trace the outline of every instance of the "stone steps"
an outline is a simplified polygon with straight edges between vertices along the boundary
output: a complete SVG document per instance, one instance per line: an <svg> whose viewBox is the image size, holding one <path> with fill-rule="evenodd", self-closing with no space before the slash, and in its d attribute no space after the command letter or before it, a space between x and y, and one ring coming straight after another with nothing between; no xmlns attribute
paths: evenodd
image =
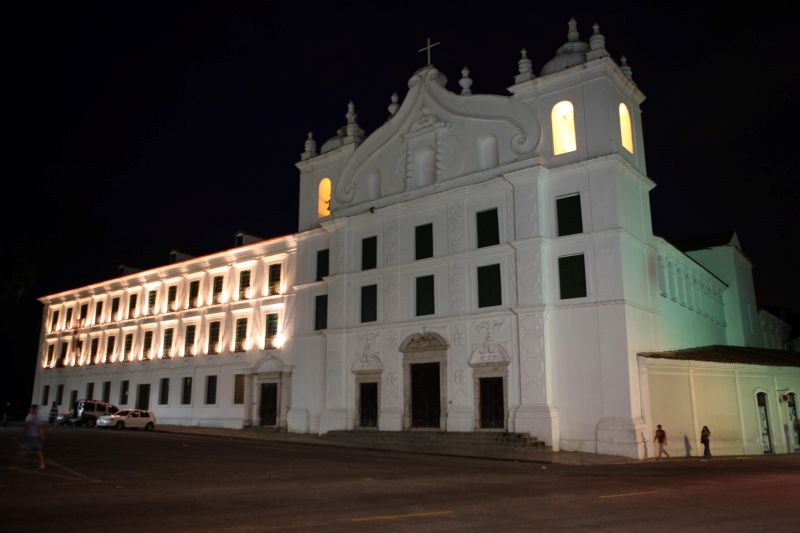
<svg viewBox="0 0 800 533"><path fill-rule="evenodd" d="M436 448L440 447L469 448L485 451L502 451L526 449L547 449L546 445L534 437L521 433L495 432L451 432L429 431L394 431L354 430L352 431L333 431L326 433L323 437L330 440L355 444L387 446L396 446L416 448Z"/></svg>

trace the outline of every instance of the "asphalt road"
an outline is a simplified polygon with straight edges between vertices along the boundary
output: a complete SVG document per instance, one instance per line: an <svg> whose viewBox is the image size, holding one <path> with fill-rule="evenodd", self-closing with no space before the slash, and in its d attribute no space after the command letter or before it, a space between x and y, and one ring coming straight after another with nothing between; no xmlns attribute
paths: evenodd
<svg viewBox="0 0 800 533"><path fill-rule="evenodd" d="M622 465L569 466L444 457L178 434L60 427L46 433L46 471L34 472L32 460L11 471L21 437L19 428L0 429L0 531L212 531L235 532L297 530L342 531L683 531L800 531L800 455L735 459L679 460Z"/></svg>

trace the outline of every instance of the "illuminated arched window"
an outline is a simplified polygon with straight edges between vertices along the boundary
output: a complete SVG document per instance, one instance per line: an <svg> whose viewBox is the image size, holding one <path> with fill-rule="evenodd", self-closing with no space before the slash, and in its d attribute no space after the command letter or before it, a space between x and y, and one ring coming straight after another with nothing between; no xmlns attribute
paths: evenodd
<svg viewBox="0 0 800 533"><path fill-rule="evenodd" d="M331 197L331 182L330 178L326 177L320 181L318 189L318 218L328 217L331 213L330 207Z"/></svg>
<svg viewBox="0 0 800 533"><path fill-rule="evenodd" d="M574 119L574 108L572 103L568 101L561 101L554 106L551 113L551 120L552 126L554 155L558 155L576 150L576 139Z"/></svg>
<svg viewBox="0 0 800 533"><path fill-rule="evenodd" d="M632 154L634 153L633 138L632 126L630 114L628 108L624 103L619 103L619 115L621 139L621 143L624 148Z"/></svg>

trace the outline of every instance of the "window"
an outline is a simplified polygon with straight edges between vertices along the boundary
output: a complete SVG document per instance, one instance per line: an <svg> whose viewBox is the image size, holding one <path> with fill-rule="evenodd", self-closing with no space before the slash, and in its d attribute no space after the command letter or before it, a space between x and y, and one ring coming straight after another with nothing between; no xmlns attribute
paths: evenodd
<svg viewBox="0 0 800 533"><path fill-rule="evenodd" d="M418 260L433 257L433 223L415 226L415 259Z"/></svg>
<svg viewBox="0 0 800 533"><path fill-rule="evenodd" d="M265 348L274 347L274 342L278 332L278 313L271 313L266 315L265 324L266 331L265 332Z"/></svg>
<svg viewBox="0 0 800 533"><path fill-rule="evenodd" d="M42 397L42 402L41 402L43 406L47 406L49 404L49 400L50 386L46 384L43 388Z"/></svg>
<svg viewBox="0 0 800 533"><path fill-rule="evenodd" d="M68 343L64 341L61 345L61 349L59 358L58 358L56 366L61 368L66 366L66 359L68 351Z"/></svg>
<svg viewBox="0 0 800 533"><path fill-rule="evenodd" d="M118 318L118 314L120 302L120 298L118 297L113 299L112 300L111 315L110 320L117 320Z"/></svg>
<svg viewBox="0 0 800 533"><path fill-rule="evenodd" d="M144 334L142 355L144 359L152 359L152 351L153 331L145 331Z"/></svg>
<svg viewBox="0 0 800 533"><path fill-rule="evenodd" d="M68 404L68 409L72 409L76 407L78 391L76 390L71 390L70 395L70 400Z"/></svg>
<svg viewBox="0 0 800 533"><path fill-rule="evenodd" d="M318 191L318 204L317 208L318 218L323 218L329 216L331 213L331 182L330 178L326 177L319 182Z"/></svg>
<svg viewBox="0 0 800 533"><path fill-rule="evenodd" d="M102 301L98 301L97 303L96 301L95 312L95 323L100 323L102 320L103 303Z"/></svg>
<svg viewBox="0 0 800 533"><path fill-rule="evenodd" d="M218 376L206 376L206 385L205 404L209 405L216 403L217 377Z"/></svg>
<svg viewBox="0 0 800 533"><path fill-rule="evenodd" d="M97 363L97 357L99 346L99 338L92 338L90 345L90 355L88 364L92 365L93 364Z"/></svg>
<svg viewBox="0 0 800 533"><path fill-rule="evenodd" d="M377 285L361 286L361 323L369 322L377 320Z"/></svg>
<svg viewBox="0 0 800 533"><path fill-rule="evenodd" d="M186 326L184 344L184 354L186 357L190 357L194 355L194 345L195 339L196 325L191 324Z"/></svg>
<svg viewBox="0 0 800 533"><path fill-rule="evenodd" d="M481 308L496 306L502 304L501 280L500 264L494 264L478 267L477 271L478 283L478 307Z"/></svg>
<svg viewBox="0 0 800 533"><path fill-rule="evenodd" d="M73 310L71 307L66 310L65 329L67 329L71 328L72 324L72 320Z"/></svg>
<svg viewBox="0 0 800 533"><path fill-rule="evenodd" d="M245 380L245 374L236 374L234 377L234 392L233 403L238 405L240 404L244 404Z"/></svg>
<svg viewBox="0 0 800 533"><path fill-rule="evenodd" d="M57 405L62 405L63 397L64 386L65 385L61 384L57 386L56 401Z"/></svg>
<svg viewBox="0 0 800 533"><path fill-rule="evenodd" d="M57 310L55 310L52 315L51 322L51 330L53 330L57 327L60 315L60 312Z"/></svg>
<svg viewBox="0 0 800 533"><path fill-rule="evenodd" d="M245 345L247 334L247 318L240 318L236 320L235 341L235 351L239 352L245 350Z"/></svg>
<svg viewBox="0 0 800 533"><path fill-rule="evenodd" d="M169 401L169 378L161 378L159 384L159 399L158 401L160 405L167 405Z"/></svg>
<svg viewBox="0 0 800 533"><path fill-rule="evenodd" d="M94 392L94 382L87 383L86 390L85 399L88 400L93 400Z"/></svg>
<svg viewBox="0 0 800 533"><path fill-rule="evenodd" d="M568 101L560 101L552 108L551 117L551 122L552 130L554 155L558 155L571 152L577 150L574 117L574 108L572 103Z"/></svg>
<svg viewBox="0 0 800 533"><path fill-rule="evenodd" d="M276 295L280 293L281 271L281 264L273 264L269 265L268 276L268 295Z"/></svg>
<svg viewBox="0 0 800 533"><path fill-rule="evenodd" d="M124 342L124 346L123 353L121 359L124 361L128 361L132 359L131 355L132 349L133 338L133 334L126 334Z"/></svg>
<svg viewBox="0 0 800 533"><path fill-rule="evenodd" d="M88 304L81 304L79 314L79 318L82 322L83 321L87 318L88 312Z"/></svg>
<svg viewBox="0 0 800 533"><path fill-rule="evenodd" d="M181 400L181 404L186 405L191 404L192 386L192 377L185 377L182 379Z"/></svg>
<svg viewBox="0 0 800 533"><path fill-rule="evenodd" d="M208 354L215 354L219 353L220 328L221 322L219 321L214 321L209 323Z"/></svg>
<svg viewBox="0 0 800 533"><path fill-rule="evenodd" d="M120 384L120 388L119 401L120 405L128 405L129 385L129 380L123 380Z"/></svg>
<svg viewBox="0 0 800 533"><path fill-rule="evenodd" d="M46 363L48 367L52 367L54 362L54 360L55 344L50 344L48 347Z"/></svg>
<svg viewBox="0 0 800 533"><path fill-rule="evenodd" d="M223 276L216 276L213 278L212 295L212 299L214 303L219 303L221 300L221 295L222 295L224 279Z"/></svg>
<svg viewBox="0 0 800 533"><path fill-rule="evenodd" d="M587 296L584 257L583 253L577 255L567 256L558 258L560 297L562 299L578 298Z"/></svg>
<svg viewBox="0 0 800 533"><path fill-rule="evenodd" d="M316 270L316 281L321 281L325 277L329 275L329 249L325 249L317 251Z"/></svg>
<svg viewBox="0 0 800 533"><path fill-rule="evenodd" d="M327 328L327 318L328 296L327 294L315 296L315 315L314 330L321 330Z"/></svg>
<svg viewBox="0 0 800 533"><path fill-rule="evenodd" d="M621 134L621 144L626 150L632 154L634 153L633 137L631 117L626 104L620 102L619 107L620 130Z"/></svg>
<svg viewBox="0 0 800 533"><path fill-rule="evenodd" d="M168 311L176 310L177 290L177 286L173 285L168 288L167 303Z"/></svg>
<svg viewBox="0 0 800 533"><path fill-rule="evenodd" d="M102 401L107 403L110 402L110 394L111 382L109 381L105 381L104 383L103 381L103 386Z"/></svg>
<svg viewBox="0 0 800 533"><path fill-rule="evenodd" d="M499 244L499 234L498 215L497 208L487 210L476 213L477 247L479 248L491 246Z"/></svg>
<svg viewBox="0 0 800 533"><path fill-rule="evenodd" d="M148 293L148 314L154 314L155 312L156 304L157 290L150 290Z"/></svg>
<svg viewBox="0 0 800 533"><path fill-rule="evenodd" d="M362 253L361 262L362 270L367 270L376 268L377 264L377 237L375 236L362 239Z"/></svg>
<svg viewBox="0 0 800 533"><path fill-rule="evenodd" d="M164 332L162 347L162 357L171 357L172 355L173 332L173 328L167 328Z"/></svg>
<svg viewBox="0 0 800 533"><path fill-rule="evenodd" d="M188 306L191 308L197 307L198 305L199 288L200 282L199 280L194 280L190 282L189 289L189 297Z"/></svg>
<svg viewBox="0 0 800 533"><path fill-rule="evenodd" d="M435 313L434 276L433 275L429 275L416 278L416 315L418 316L431 315Z"/></svg>
<svg viewBox="0 0 800 533"><path fill-rule="evenodd" d="M557 229L558 236L562 236L583 233L582 220L582 216L580 198L580 194L576 194L556 199Z"/></svg>
<svg viewBox="0 0 800 533"><path fill-rule="evenodd" d="M136 294L132 294L129 296L128 317L129 318L134 318L138 299L138 297Z"/></svg>
<svg viewBox="0 0 800 533"><path fill-rule="evenodd" d="M251 273L248 269L240 272L239 279L239 298L248 298L248 291L250 284Z"/></svg>

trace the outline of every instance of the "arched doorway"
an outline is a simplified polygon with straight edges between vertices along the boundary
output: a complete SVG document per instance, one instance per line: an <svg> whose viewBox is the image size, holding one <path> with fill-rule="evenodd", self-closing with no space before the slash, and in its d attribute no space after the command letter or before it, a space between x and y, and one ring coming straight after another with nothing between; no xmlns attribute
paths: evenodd
<svg viewBox="0 0 800 533"><path fill-rule="evenodd" d="M404 408L403 427L407 430L446 430L447 404L447 354L448 344L440 335L430 332L412 334L404 340L399 349L403 356L404 378Z"/></svg>

